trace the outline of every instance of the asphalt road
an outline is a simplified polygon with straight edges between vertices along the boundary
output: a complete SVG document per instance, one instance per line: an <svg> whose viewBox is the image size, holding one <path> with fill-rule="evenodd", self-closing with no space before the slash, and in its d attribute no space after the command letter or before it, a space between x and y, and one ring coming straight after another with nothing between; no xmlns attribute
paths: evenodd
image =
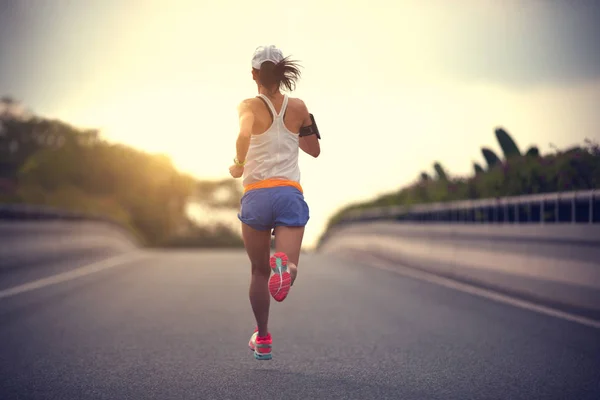
<svg viewBox="0 0 600 400"><path fill-rule="evenodd" d="M86 276L0 298L0 400L184 399L461 399L557 399L580 400L600 398L600 330L504 304L362 264L312 254L302 255L299 278L285 303L272 303L271 331L274 338L273 361L256 361L246 345L255 325L248 300L249 267L244 253L237 251L144 252L144 258L126 262ZM66 270L75 270L71 260Z"/></svg>
<svg viewBox="0 0 600 400"><path fill-rule="evenodd" d="M125 233L115 229L114 226L95 222L84 222L46 221L42 223L35 221L23 222L12 222L0 221L0 290L6 289L42 278L50 277L111 256L128 252L137 247Z"/></svg>

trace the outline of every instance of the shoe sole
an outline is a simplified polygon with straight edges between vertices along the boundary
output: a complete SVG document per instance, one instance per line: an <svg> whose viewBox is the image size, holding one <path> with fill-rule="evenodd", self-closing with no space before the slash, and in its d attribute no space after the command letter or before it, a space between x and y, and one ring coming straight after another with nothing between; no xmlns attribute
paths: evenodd
<svg viewBox="0 0 600 400"><path fill-rule="evenodd" d="M252 348L251 341L249 343L249 349L253 352L254 356L255 359L260 360L272 360L272 353L262 354L255 351L256 350Z"/></svg>
<svg viewBox="0 0 600 400"><path fill-rule="evenodd" d="M260 354L256 352L254 352L254 358L257 360L263 361L266 360L272 360L272 355L271 353L267 354Z"/></svg>
<svg viewBox="0 0 600 400"><path fill-rule="evenodd" d="M271 295L276 301L281 302L286 298L290 290L291 284L291 276L287 269L288 259L286 254L282 252L277 252L270 259L270 264L273 274L269 280L269 291Z"/></svg>

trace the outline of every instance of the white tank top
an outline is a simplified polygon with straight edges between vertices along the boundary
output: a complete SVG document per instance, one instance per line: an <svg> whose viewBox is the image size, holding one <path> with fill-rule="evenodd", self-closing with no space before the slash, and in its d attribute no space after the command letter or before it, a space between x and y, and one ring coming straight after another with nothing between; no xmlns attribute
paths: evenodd
<svg viewBox="0 0 600 400"><path fill-rule="evenodd" d="M266 132L258 135L252 135L244 169L243 180L244 186L268 179L279 179L300 182L300 171L298 163L299 147L299 135L288 130L284 123L284 117L288 102L288 96L284 94L284 98L281 110L278 115L271 101L264 94L258 95L266 102L273 116L273 123Z"/></svg>

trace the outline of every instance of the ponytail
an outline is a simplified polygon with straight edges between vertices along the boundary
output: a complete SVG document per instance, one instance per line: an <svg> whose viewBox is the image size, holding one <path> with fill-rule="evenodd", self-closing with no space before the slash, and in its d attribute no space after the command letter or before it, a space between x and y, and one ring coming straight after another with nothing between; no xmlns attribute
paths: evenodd
<svg viewBox="0 0 600 400"><path fill-rule="evenodd" d="M289 91L294 91L296 84L296 82L301 75L297 62L289 60L287 57L275 65L273 62L267 61L261 64L261 68L258 72L259 77L259 81L263 86L268 87L276 86L279 90L283 88Z"/></svg>

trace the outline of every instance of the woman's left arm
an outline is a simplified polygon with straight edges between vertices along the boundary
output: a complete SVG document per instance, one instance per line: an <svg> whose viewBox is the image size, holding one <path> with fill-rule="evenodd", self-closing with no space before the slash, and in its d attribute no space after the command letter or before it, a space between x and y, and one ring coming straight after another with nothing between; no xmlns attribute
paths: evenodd
<svg viewBox="0 0 600 400"><path fill-rule="evenodd" d="M317 158L320 154L320 144L318 139L316 135L312 133L312 135L299 138L299 146L301 150L315 158ZM311 126L312 122L309 112L303 101L302 106L303 120L302 127Z"/></svg>

